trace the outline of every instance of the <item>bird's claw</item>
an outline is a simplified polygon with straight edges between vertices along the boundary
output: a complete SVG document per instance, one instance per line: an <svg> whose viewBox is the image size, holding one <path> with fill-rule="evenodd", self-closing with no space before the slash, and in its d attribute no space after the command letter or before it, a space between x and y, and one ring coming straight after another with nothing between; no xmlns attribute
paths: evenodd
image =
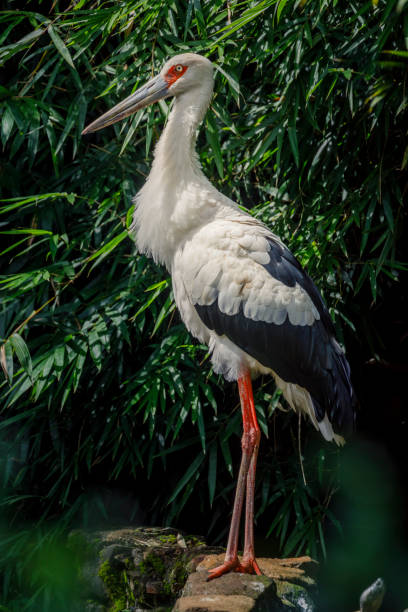
<svg viewBox="0 0 408 612"><path fill-rule="evenodd" d="M234 571L236 567L240 565L238 557L236 557L230 561L226 561L221 565L209 570L209 574L206 581L209 581L231 571Z"/></svg>
<svg viewBox="0 0 408 612"><path fill-rule="evenodd" d="M211 570L209 570L209 574L206 581L209 581L231 571L242 573L261 575L262 573L255 558L252 558L245 560L241 563L237 556L234 560L226 561L221 565Z"/></svg>
<svg viewBox="0 0 408 612"><path fill-rule="evenodd" d="M262 573L257 562L255 558L252 558L245 560L236 567L234 569L235 572L244 573L254 574L258 575L262 575Z"/></svg>

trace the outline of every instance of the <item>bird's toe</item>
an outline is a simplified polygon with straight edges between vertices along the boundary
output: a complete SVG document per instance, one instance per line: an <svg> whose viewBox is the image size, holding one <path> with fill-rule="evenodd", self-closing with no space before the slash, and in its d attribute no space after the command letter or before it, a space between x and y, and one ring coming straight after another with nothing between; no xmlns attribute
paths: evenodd
<svg viewBox="0 0 408 612"><path fill-rule="evenodd" d="M221 565L209 570L209 574L207 578L207 582L222 575L228 573L232 571L240 573L246 573L251 574L262 575L262 573L257 562L255 558L246 559L241 562L239 561L238 556L232 560L226 561Z"/></svg>
<svg viewBox="0 0 408 612"><path fill-rule="evenodd" d="M243 560L241 564L240 562L234 569L235 572L244 573L254 574L258 575L262 575L262 573L257 562L255 558L251 558L249 559Z"/></svg>
<svg viewBox="0 0 408 612"><path fill-rule="evenodd" d="M206 581L209 581L231 571L238 571L235 569L241 565L239 561L238 557L231 560L226 561L221 565L208 571L209 574Z"/></svg>

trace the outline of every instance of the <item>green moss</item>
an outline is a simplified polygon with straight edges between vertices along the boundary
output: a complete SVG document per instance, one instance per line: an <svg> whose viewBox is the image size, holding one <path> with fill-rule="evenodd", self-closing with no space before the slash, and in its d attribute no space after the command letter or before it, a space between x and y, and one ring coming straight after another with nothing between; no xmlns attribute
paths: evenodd
<svg viewBox="0 0 408 612"><path fill-rule="evenodd" d="M186 581L188 574L186 568L186 560L184 555L176 559L173 564L170 571L167 575L163 582L163 589L165 594L175 596L180 592Z"/></svg>
<svg viewBox="0 0 408 612"><path fill-rule="evenodd" d="M156 577L161 578L165 575L165 565L161 557L153 553L149 553L143 561L139 565L139 570L142 575L149 574L154 574Z"/></svg>
<svg viewBox="0 0 408 612"><path fill-rule="evenodd" d="M300 600L302 602L302 606L308 606L306 609L314 610L314 605L308 590L303 586L285 581L277 580L276 579L277 595L283 604L289 608L298 609Z"/></svg>
<svg viewBox="0 0 408 612"><path fill-rule="evenodd" d="M104 584L112 605L109 612L120 612L125 609L130 600L140 605L166 604L177 596L184 585L187 577L186 564L186 558L180 551L177 555L163 556L163 552L152 550L137 567L139 577L132 577L132 590L129 585L126 571L131 568L131 562L124 561L125 567L124 571L117 570L107 561L101 564L98 574L102 580ZM159 580L162 585L161 592L153 596L145 594L145 583L150 579Z"/></svg>
<svg viewBox="0 0 408 612"><path fill-rule="evenodd" d="M170 535L165 535L159 536L158 540L164 544L176 544L177 542L177 536L173 534L168 534Z"/></svg>
<svg viewBox="0 0 408 612"><path fill-rule="evenodd" d="M197 537L193 536L187 536L186 539L187 544L190 546L196 547L200 546L206 546L206 542L202 540Z"/></svg>
<svg viewBox="0 0 408 612"><path fill-rule="evenodd" d="M174 534L169 534L165 535L162 535L157 538L161 543L169 545L177 545L177 536ZM199 538L195 536L185 536L185 540L188 546L206 546L205 542Z"/></svg>
<svg viewBox="0 0 408 612"><path fill-rule="evenodd" d="M128 594L127 591L127 581L125 573L114 569L107 560L100 566L98 573L103 582L113 605L110 609L110 612L119 612L127 607Z"/></svg>
<svg viewBox="0 0 408 612"><path fill-rule="evenodd" d="M162 592L164 596L176 597L184 585L187 578L186 559L184 554L172 559L170 563L166 565L162 557L158 554L151 552L146 557L138 566L139 571L142 577L154 577L162 582Z"/></svg>

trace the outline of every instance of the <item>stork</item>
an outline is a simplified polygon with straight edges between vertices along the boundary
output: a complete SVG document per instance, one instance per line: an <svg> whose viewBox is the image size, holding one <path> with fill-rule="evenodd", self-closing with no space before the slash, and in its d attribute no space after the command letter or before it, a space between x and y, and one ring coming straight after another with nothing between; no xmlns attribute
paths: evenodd
<svg viewBox="0 0 408 612"><path fill-rule="evenodd" d="M292 409L307 415L326 440L341 444L353 425L355 397L350 380L350 369L342 349L336 340L333 323L317 288L291 252L269 228L239 208L237 204L217 190L202 172L195 150L197 132L209 105L213 89L213 65L206 57L186 52L168 60L159 74L84 129L83 135L104 128L154 102L172 96L176 98L165 128L156 146L151 171L144 185L135 198L135 212L132 226L138 250L164 265L171 274L174 297L182 319L193 336L209 347L213 369L230 381L238 382L243 421L242 454L224 563L209 572L209 580L230 571L260 573L254 550L253 526L255 475L260 436L253 396L251 379L260 374L271 374ZM245 524L243 557L238 559L239 526L245 497Z"/></svg>

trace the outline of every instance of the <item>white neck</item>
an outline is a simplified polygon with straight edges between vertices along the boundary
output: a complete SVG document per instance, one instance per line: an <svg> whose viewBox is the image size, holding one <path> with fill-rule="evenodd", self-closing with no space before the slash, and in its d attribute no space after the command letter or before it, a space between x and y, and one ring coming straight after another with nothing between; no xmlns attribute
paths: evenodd
<svg viewBox="0 0 408 612"><path fill-rule="evenodd" d="M218 193L202 172L195 150L195 144L197 136L197 129L207 110L212 92L212 83L202 83L201 86L177 96L166 127L156 147L151 171L145 184L135 198L136 207L132 228L136 230L136 240L139 251L149 254L158 262L163 263L169 268L175 251L190 233L216 216L215 201L229 200ZM215 193L219 198L213 198Z"/></svg>
<svg viewBox="0 0 408 612"><path fill-rule="evenodd" d="M195 149L195 145L197 137L197 130L205 115L210 99L197 99L193 92L187 92L176 99L167 124L160 138L155 151L152 167L149 179L155 174L160 175L171 182L177 177L178 182L188 180L190 173L197 174L204 176L200 168Z"/></svg>

